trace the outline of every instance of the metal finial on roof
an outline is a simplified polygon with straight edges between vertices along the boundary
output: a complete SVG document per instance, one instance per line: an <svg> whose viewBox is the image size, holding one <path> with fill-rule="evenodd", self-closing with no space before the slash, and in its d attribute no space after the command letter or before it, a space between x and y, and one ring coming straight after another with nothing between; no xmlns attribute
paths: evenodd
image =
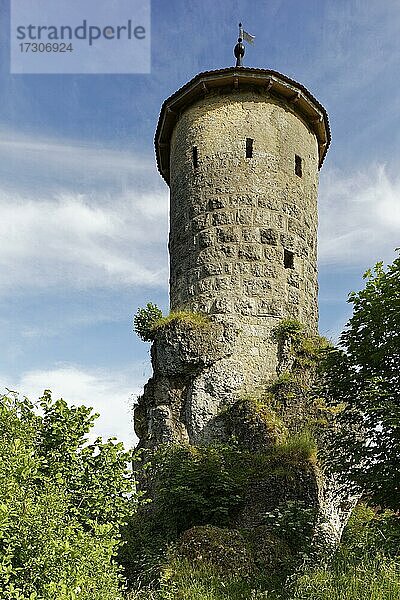
<svg viewBox="0 0 400 600"><path fill-rule="evenodd" d="M243 66L243 57L245 53L245 45L241 42L245 41L253 45L255 38L256 37L243 30L242 23L239 23L239 35L238 42L234 49L234 54L236 58L236 67Z"/></svg>
<svg viewBox="0 0 400 600"><path fill-rule="evenodd" d="M243 59L245 52L245 47L243 43L242 44L243 38L243 34L242 23L239 23L239 32L238 43L235 45L234 50L234 54L236 58L236 67L243 66Z"/></svg>

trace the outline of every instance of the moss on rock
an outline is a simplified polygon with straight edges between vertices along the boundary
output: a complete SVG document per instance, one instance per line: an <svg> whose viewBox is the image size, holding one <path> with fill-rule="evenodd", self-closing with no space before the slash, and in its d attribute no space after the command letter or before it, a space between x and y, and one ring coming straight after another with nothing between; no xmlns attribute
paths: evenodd
<svg viewBox="0 0 400 600"><path fill-rule="evenodd" d="M222 416L227 437L234 438L239 446L245 450L255 451L259 451L279 443L286 439L288 433L287 429L282 420L274 410L270 406L256 399L250 398L245 398L238 401L227 409Z"/></svg>
<svg viewBox="0 0 400 600"><path fill-rule="evenodd" d="M244 574L248 573L254 569L254 561L251 553L248 548L244 537L237 529L228 529L207 525L194 527L184 532L179 541L176 547L177 553L181 556L188 559L193 563L207 563L218 569L223 573L232 573Z"/></svg>

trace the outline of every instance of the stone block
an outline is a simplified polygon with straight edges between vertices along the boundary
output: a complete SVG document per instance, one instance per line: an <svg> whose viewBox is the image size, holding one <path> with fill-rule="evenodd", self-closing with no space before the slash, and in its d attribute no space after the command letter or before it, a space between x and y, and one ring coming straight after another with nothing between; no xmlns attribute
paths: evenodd
<svg viewBox="0 0 400 600"><path fill-rule="evenodd" d="M233 272L237 275L246 275L251 273L251 266L253 266L249 263L240 262L236 262L233 268Z"/></svg>
<svg viewBox="0 0 400 600"><path fill-rule="evenodd" d="M191 224L191 228L194 233L198 233L199 232L207 227L209 222L209 217L208 213L203 215L199 215L199 216L192 219Z"/></svg>
<svg viewBox="0 0 400 600"><path fill-rule="evenodd" d="M210 277L210 278L201 279L197 284L197 290L202 294L211 294L213 293L215 289L215 285L214 278Z"/></svg>
<svg viewBox="0 0 400 600"><path fill-rule="evenodd" d="M199 233L196 237L196 247L197 247L201 250L202 250L210 246L213 246L215 240L214 231L210 230L204 230Z"/></svg>
<svg viewBox="0 0 400 600"><path fill-rule="evenodd" d="M267 280L259 279L251 279L249 280L244 280L243 284L245 292L248 296L258 296L267 294L271 292L271 282Z"/></svg>
<svg viewBox="0 0 400 600"><path fill-rule="evenodd" d="M236 302L235 305L235 310L237 313L245 316L252 315L256 313L256 300L251 298L247 298L249 299L244 299Z"/></svg>
<svg viewBox="0 0 400 600"><path fill-rule="evenodd" d="M262 247L258 244L248 244L242 245L239 249L238 256L240 260L255 261L260 260L262 256Z"/></svg>
<svg viewBox="0 0 400 600"><path fill-rule="evenodd" d="M278 234L276 230L271 228L261 228L260 231L260 237L261 243L270 245L275 247L278 243Z"/></svg>
<svg viewBox="0 0 400 600"><path fill-rule="evenodd" d="M217 240L222 243L234 243L239 242L240 238L240 229L237 227L226 227L222 228L217 228L216 232Z"/></svg>
<svg viewBox="0 0 400 600"><path fill-rule="evenodd" d="M237 246L233 245L220 245L218 248L224 255L227 258L233 259L237 257L238 251L238 250Z"/></svg>
<svg viewBox="0 0 400 600"><path fill-rule="evenodd" d="M235 221L235 214L232 212L214 212L212 215L212 223L214 226L223 225L229 225L234 223Z"/></svg>
<svg viewBox="0 0 400 600"><path fill-rule="evenodd" d="M211 198L208 202L208 210L214 210L227 208L229 205L229 199L227 200L219 198Z"/></svg>
<svg viewBox="0 0 400 600"><path fill-rule="evenodd" d="M222 264L220 262L218 263L208 263L204 264L202 268L201 275L202 277L206 277L216 275L222 274L223 270Z"/></svg>
<svg viewBox="0 0 400 600"><path fill-rule="evenodd" d="M272 211L275 210L279 210L280 208L280 201L276 198L271 195L272 196L264 196L259 198L258 201L258 207L264 209L268 209ZM264 210L263 213L264 215Z"/></svg>
<svg viewBox="0 0 400 600"><path fill-rule="evenodd" d="M256 227L245 227L243 228L242 229L242 241L245 242L253 242L260 243L260 232L258 228Z"/></svg>
<svg viewBox="0 0 400 600"><path fill-rule="evenodd" d="M238 224L245 225L251 225L253 222L253 213L252 209L247 208L247 209L243 208L238 210L236 216L236 221Z"/></svg>

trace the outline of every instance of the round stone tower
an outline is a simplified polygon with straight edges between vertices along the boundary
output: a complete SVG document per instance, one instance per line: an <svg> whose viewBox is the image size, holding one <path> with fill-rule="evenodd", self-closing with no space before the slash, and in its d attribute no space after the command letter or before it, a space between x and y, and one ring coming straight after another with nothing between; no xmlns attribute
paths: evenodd
<svg viewBox="0 0 400 600"><path fill-rule="evenodd" d="M214 315L217 320L237 323L241 332L236 354L246 362L246 382L255 384L267 375L276 372L277 348L270 331L283 318L296 318L311 332L316 332L318 319L317 290L317 196L318 174L330 142L329 122L326 111L302 85L274 71L252 68L235 67L199 74L163 103L155 139L158 168L170 187L170 294L171 310L186 310Z"/></svg>

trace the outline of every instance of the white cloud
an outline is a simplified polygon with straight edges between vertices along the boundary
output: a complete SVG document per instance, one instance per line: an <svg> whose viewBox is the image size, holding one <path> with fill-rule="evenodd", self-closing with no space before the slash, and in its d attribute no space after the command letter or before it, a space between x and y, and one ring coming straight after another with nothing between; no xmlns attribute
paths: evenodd
<svg viewBox="0 0 400 600"><path fill-rule="evenodd" d="M78 289L119 286L167 286L167 264L166 253L168 201L167 190L156 170L153 158L138 156L129 151L120 151L74 142L43 139L3 131L0 137L0 173L2 183L0 187L0 292L14 291L19 288L24 290L68 287Z"/></svg>
<svg viewBox="0 0 400 600"><path fill-rule="evenodd" d="M91 198L84 195L60 195L55 198L34 199L12 195L0 190L0 291L16 287L33 288L70 287L82 289L95 286L104 287L123 285L165 286L167 282L166 258L165 251L167 235L167 199L165 195L152 193L138 196L133 192L114 197Z"/></svg>
<svg viewBox="0 0 400 600"><path fill-rule="evenodd" d="M141 385L137 383L140 378L133 368L128 371L89 370L78 366L67 365L46 370L34 370L23 373L17 381L11 381L6 377L1 377L3 391L5 387L15 390L33 400L37 400L43 393L44 389L50 389L54 399L62 397L70 405L83 405L93 407L94 411L100 413L90 436L91 441L100 435L105 439L116 437L119 441L123 441L126 447L133 447L138 441L133 429L132 412L133 401L141 392ZM143 373L149 370L149 366L141 365ZM137 364L135 370L140 371Z"/></svg>
<svg viewBox="0 0 400 600"><path fill-rule="evenodd" d="M321 264L366 265L372 265L379 260L392 261L394 249L400 245L400 177L389 177L384 165L372 165L368 170L351 174L341 172L337 170L328 170L322 174L319 198L320 229L319 234L319 259Z"/></svg>
<svg viewBox="0 0 400 600"><path fill-rule="evenodd" d="M128 150L118 150L76 140L69 141L46 138L40 138L35 135L29 135L14 131L0 130L0 153L1 167L5 175L17 169L18 178L14 183L21 186L25 179L39 181L40 189L50 188L55 179L59 183L79 185L87 180L103 184L109 182L120 185L122 182L143 180L152 187L159 181L153 157L148 155L142 156L135 154Z"/></svg>

